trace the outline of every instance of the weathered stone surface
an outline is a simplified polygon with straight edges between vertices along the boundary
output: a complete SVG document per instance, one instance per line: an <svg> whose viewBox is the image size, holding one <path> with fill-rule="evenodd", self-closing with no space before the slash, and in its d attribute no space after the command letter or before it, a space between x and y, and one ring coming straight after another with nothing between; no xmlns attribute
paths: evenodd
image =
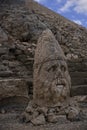
<svg viewBox="0 0 87 130"><path fill-rule="evenodd" d="M12 69L9 64L9 67L7 63L6 65L10 70L15 72L8 76L17 77L32 77L33 71L33 67L35 50L38 37L40 36L41 32L47 28L49 28L55 36L55 37L61 46L68 60L69 71L74 73L78 71L79 72L83 72L83 71L87 72L87 41L86 37L87 33L87 29L86 29L71 22L65 19L61 16L45 8L33 1L17 0L16 1L12 0L2 2L2 0L1 1L2 5L0 7L0 32L0 51L1 55L0 59L0 63L3 63L4 60L16 62L20 62L20 65L14 65ZM79 79L79 75L76 76L78 77L73 76L72 73L70 73L72 85L79 85L81 82L82 86L87 84L86 80L84 76L84 75L79 74L81 75L80 81ZM11 4L11 6L7 7ZM75 91L79 91L79 89ZM81 90L79 93L81 94ZM23 3L23 4L20 3L24 2ZM4 37L4 41L2 39L3 39ZM6 76L2 77L5 78L5 77ZM87 79L87 74L86 77Z"/></svg>
<svg viewBox="0 0 87 130"><path fill-rule="evenodd" d="M0 112L1 114L5 114L7 112L3 109L1 109Z"/></svg>
<svg viewBox="0 0 87 130"><path fill-rule="evenodd" d="M87 102L87 95L83 95L85 96L74 96L74 99L78 102Z"/></svg>
<svg viewBox="0 0 87 130"><path fill-rule="evenodd" d="M6 47L2 47L1 49L0 47L0 56L6 54L7 54L8 50Z"/></svg>
<svg viewBox="0 0 87 130"><path fill-rule="evenodd" d="M21 115L20 120L22 122L26 122L27 123L31 121L33 117L31 117L33 116L25 112L24 111Z"/></svg>
<svg viewBox="0 0 87 130"><path fill-rule="evenodd" d="M30 106L28 106L25 111L25 112L22 113L20 117L20 121L28 123L29 122L35 120L36 122L36 119L39 115L38 111L33 110L33 112L29 107ZM31 108L33 109L33 107Z"/></svg>
<svg viewBox="0 0 87 130"><path fill-rule="evenodd" d="M48 108L46 107L38 107L37 110L40 114L44 114L46 117L48 110Z"/></svg>
<svg viewBox="0 0 87 130"><path fill-rule="evenodd" d="M0 28L0 44L4 42L8 41L8 37L6 33L5 33L1 27Z"/></svg>
<svg viewBox="0 0 87 130"><path fill-rule="evenodd" d="M34 111L32 106L28 105L25 111L28 113L34 114L33 113Z"/></svg>
<svg viewBox="0 0 87 130"><path fill-rule="evenodd" d="M23 97L28 98L28 87L26 81L25 81L21 79L6 79L2 80L1 78L0 83L0 100L4 98L12 97L16 96L14 97L18 96L16 97L20 96L18 97Z"/></svg>
<svg viewBox="0 0 87 130"><path fill-rule="evenodd" d="M47 115L47 121L51 123L55 123L58 122L58 116L56 115L53 114L55 113L51 113Z"/></svg>
<svg viewBox="0 0 87 130"><path fill-rule="evenodd" d="M75 96L78 95L87 95L87 85L80 85L76 86L73 86L71 90L71 95Z"/></svg>
<svg viewBox="0 0 87 130"><path fill-rule="evenodd" d="M27 83L25 87L26 88L28 84L28 92L23 93L27 89L23 89L24 91L20 90L20 95L22 95L22 97L17 97L19 94L19 89L14 89L12 91L12 95L8 95L11 93L11 88L9 87L8 91L5 89L7 93L4 96L0 95L0 101L1 99L0 106L3 108L3 104L7 107L8 104L8 109L11 105L12 107L12 113L15 110L14 105L17 109L17 104L14 103L18 101L18 107L20 112L23 107L23 102L26 102L23 98L24 96L30 94L28 95L32 97L33 91L33 85L31 78L32 80L33 71L34 56L36 47L37 45L37 41L43 30L47 28L49 28L55 36L56 40L58 41L62 48L65 54L68 61L69 70L70 72L71 80L74 90L72 96L75 95L87 94L86 88L87 88L87 38L87 29L75 24L74 23L51 11L31 0L1 0L0 3L0 80L14 79L14 84L16 85L15 79L23 78L21 79L27 79ZM24 124L20 124L20 128L18 126L17 118L14 119L14 115L11 115L10 120L8 117L8 113L6 114L2 114L2 117L0 114L0 129L30 129L34 129L29 127L30 125L25 126ZM76 122L74 125L74 123L63 126L61 125L59 129L70 129L72 125L73 130L74 129L87 129L87 121L86 123L84 122L78 126ZM54 127L47 128L42 126L42 129L46 129L52 130L59 128L59 124L55 124ZM39 111L45 115L47 115L47 110L43 109ZM60 105L56 111L60 113L64 113L65 112L59 109L61 107ZM37 117L38 113L36 109L34 114L33 112L33 117ZM57 108L54 108L49 111L54 114L56 109ZM30 120L29 117L29 113L26 113L27 119ZM0 88L1 91L3 87L5 83L4 82ZM85 102L82 105L82 107L87 106ZM9 96L15 95L15 92L17 96L12 97ZM4 88L6 88L10 85L11 87L10 83ZM17 124L13 124L13 122L17 122ZM10 102L14 104L10 104L8 103ZM21 82L19 84L22 86ZM87 111L85 115L87 116ZM20 89L23 87L19 87ZM85 101L87 102L87 98ZM41 127L37 128L37 129L41 128ZM10 124L7 123L10 122ZM80 86L77 85L82 85ZM13 93L14 90L14 94Z"/></svg>
<svg viewBox="0 0 87 130"><path fill-rule="evenodd" d="M67 122L66 116L64 115L55 115L51 113L51 115L50 113L47 117L47 121L51 123L54 123L59 122L60 123Z"/></svg>
<svg viewBox="0 0 87 130"><path fill-rule="evenodd" d="M50 106L55 105L59 102L63 101L64 100L69 96L70 92L71 83L70 79L70 75L69 75L67 66L64 54L60 46L56 40L54 36L50 30L48 29L43 32L38 41L38 42L35 54L34 71L34 87L33 98L35 103L41 106Z"/></svg>
<svg viewBox="0 0 87 130"><path fill-rule="evenodd" d="M42 114L37 117L31 120L31 121L33 124L34 125L44 125L45 123L45 118L43 114Z"/></svg>
<svg viewBox="0 0 87 130"><path fill-rule="evenodd" d="M70 107L67 114L67 118L71 121L79 121L80 119L80 113L79 109L78 109L74 107Z"/></svg>

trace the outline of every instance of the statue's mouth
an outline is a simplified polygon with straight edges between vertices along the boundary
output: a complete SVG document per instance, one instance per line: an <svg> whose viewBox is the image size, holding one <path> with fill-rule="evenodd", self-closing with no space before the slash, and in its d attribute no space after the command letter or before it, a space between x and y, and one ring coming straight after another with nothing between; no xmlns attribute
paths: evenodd
<svg viewBox="0 0 87 130"><path fill-rule="evenodd" d="M56 85L55 83L56 90L60 93L62 93L63 90L66 85L66 80L63 78L59 78L57 79L56 80Z"/></svg>
<svg viewBox="0 0 87 130"><path fill-rule="evenodd" d="M56 86L62 87L63 85L63 87L66 86L66 80L62 78L58 78L57 80L56 78Z"/></svg>

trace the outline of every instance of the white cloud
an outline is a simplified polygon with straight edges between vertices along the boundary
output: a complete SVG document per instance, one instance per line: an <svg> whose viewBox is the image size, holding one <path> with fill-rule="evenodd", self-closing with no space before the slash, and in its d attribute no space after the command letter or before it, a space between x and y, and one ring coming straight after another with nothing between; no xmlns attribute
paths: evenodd
<svg viewBox="0 0 87 130"><path fill-rule="evenodd" d="M47 1L45 0L33 0L39 3Z"/></svg>
<svg viewBox="0 0 87 130"><path fill-rule="evenodd" d="M74 9L77 13L87 13L87 0L78 0L77 4Z"/></svg>
<svg viewBox="0 0 87 130"><path fill-rule="evenodd" d="M39 2L44 1L42 0L33 0Z"/></svg>
<svg viewBox="0 0 87 130"><path fill-rule="evenodd" d="M60 9L61 12L69 11L70 7L72 7L74 4L75 0L67 0L67 1L63 7L61 8Z"/></svg>
<svg viewBox="0 0 87 130"><path fill-rule="evenodd" d="M87 0L67 0L64 6L59 9L59 11L63 12L67 11L71 11L70 10L72 6L72 9L78 13L82 13L87 14Z"/></svg>
<svg viewBox="0 0 87 130"><path fill-rule="evenodd" d="M61 3L59 2L63 2L60 0L56 0L56 2Z"/></svg>
<svg viewBox="0 0 87 130"><path fill-rule="evenodd" d="M78 23L76 24L82 25L82 22L79 20L73 20L73 22Z"/></svg>

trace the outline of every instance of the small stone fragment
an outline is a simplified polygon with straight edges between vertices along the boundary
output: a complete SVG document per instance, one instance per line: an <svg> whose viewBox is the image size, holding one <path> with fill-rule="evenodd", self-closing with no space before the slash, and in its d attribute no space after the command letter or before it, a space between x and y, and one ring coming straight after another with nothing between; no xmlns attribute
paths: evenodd
<svg viewBox="0 0 87 130"><path fill-rule="evenodd" d="M49 113L55 113L56 111L56 109L54 108L50 108L48 112Z"/></svg>
<svg viewBox="0 0 87 130"><path fill-rule="evenodd" d="M57 118L59 123L64 123L68 122L67 117L66 119L66 115L58 115Z"/></svg>
<svg viewBox="0 0 87 130"><path fill-rule="evenodd" d="M58 116L54 115L56 114L51 113L47 115L47 121L51 123L56 123L58 120Z"/></svg>
<svg viewBox="0 0 87 130"><path fill-rule="evenodd" d="M32 107L28 105L25 111L28 113L33 113L33 108Z"/></svg>
<svg viewBox="0 0 87 130"><path fill-rule="evenodd" d="M41 114L47 115L48 109L47 107L38 107L37 111Z"/></svg>
<svg viewBox="0 0 87 130"><path fill-rule="evenodd" d="M22 114L20 120L23 122L27 122L25 123L32 121L30 120L34 117L32 115L28 115L30 114L25 112L23 113Z"/></svg>
<svg viewBox="0 0 87 130"><path fill-rule="evenodd" d="M39 112L38 111L34 111L33 114L33 118L36 118L39 114Z"/></svg>
<svg viewBox="0 0 87 130"><path fill-rule="evenodd" d="M67 115L67 119L71 121L76 121L80 120L80 111L76 108L74 107L70 107L70 108Z"/></svg>
<svg viewBox="0 0 87 130"><path fill-rule="evenodd" d="M64 115L59 115L49 114L47 118L47 121L51 123L57 123L55 122L62 123L67 122L66 116Z"/></svg>
<svg viewBox="0 0 87 130"><path fill-rule="evenodd" d="M3 109L2 108L0 112L3 114L5 114L7 112Z"/></svg>
<svg viewBox="0 0 87 130"><path fill-rule="evenodd" d="M45 123L45 118L43 114L42 114L37 117L31 120L32 124L35 125L44 125Z"/></svg>
<svg viewBox="0 0 87 130"><path fill-rule="evenodd" d="M8 36L0 26L0 43L8 41Z"/></svg>
<svg viewBox="0 0 87 130"><path fill-rule="evenodd" d="M87 103L87 96L85 95L83 96L75 96L74 99L75 100L78 102L85 102L86 101Z"/></svg>

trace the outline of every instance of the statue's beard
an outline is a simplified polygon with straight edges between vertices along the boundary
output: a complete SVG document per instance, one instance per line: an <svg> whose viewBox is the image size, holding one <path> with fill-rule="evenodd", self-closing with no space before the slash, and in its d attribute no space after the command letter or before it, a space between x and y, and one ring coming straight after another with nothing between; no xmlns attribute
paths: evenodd
<svg viewBox="0 0 87 130"><path fill-rule="evenodd" d="M51 91L51 95L52 93L51 97L53 94L56 98L57 95L58 98L62 97L66 98L67 97L67 93L70 93L68 91L69 85L67 81L65 80L67 79L61 78L57 78L54 80L53 81L50 85L49 87L51 88L49 88Z"/></svg>
<svg viewBox="0 0 87 130"><path fill-rule="evenodd" d="M63 76L57 76L58 74L57 72L57 75L53 75L46 73L44 75L40 75L36 77L34 81L35 81L35 84L38 84L38 88L36 88L35 92L37 92L33 94L37 95L33 97L37 97L37 101L36 103L41 105L42 107L44 103L46 106L52 106L53 104L55 105L59 102L63 102L66 98L70 96L70 88L69 90L70 85L69 83L70 81L68 77L68 75L67 77L64 73L65 76L61 77Z"/></svg>

